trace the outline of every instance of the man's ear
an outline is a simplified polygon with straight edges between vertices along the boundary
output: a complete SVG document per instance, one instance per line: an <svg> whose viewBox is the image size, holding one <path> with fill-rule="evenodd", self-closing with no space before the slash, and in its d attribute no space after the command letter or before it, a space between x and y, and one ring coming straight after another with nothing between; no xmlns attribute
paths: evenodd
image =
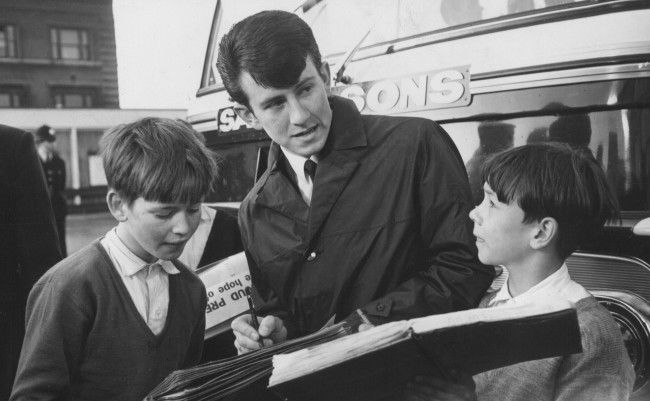
<svg viewBox="0 0 650 401"><path fill-rule="evenodd" d="M536 224L534 228L534 235L530 242L530 246L534 249L538 250L546 247L555 240L558 234L559 230L558 223L554 218L550 217L545 217Z"/></svg>
<svg viewBox="0 0 650 401"><path fill-rule="evenodd" d="M319 74L325 85L326 92L329 97L331 90L331 76L329 64L326 62L322 62L319 70Z"/></svg>
<svg viewBox="0 0 650 401"><path fill-rule="evenodd" d="M115 218L118 222L122 222L126 221L128 217L126 212L127 204L117 192L113 189L109 189L108 193L106 198L108 207L110 212Z"/></svg>
<svg viewBox="0 0 650 401"><path fill-rule="evenodd" d="M233 107L238 116L243 119L246 123L252 127L257 130L262 130L263 128L261 124L257 118L251 110L247 107L242 105L237 104Z"/></svg>

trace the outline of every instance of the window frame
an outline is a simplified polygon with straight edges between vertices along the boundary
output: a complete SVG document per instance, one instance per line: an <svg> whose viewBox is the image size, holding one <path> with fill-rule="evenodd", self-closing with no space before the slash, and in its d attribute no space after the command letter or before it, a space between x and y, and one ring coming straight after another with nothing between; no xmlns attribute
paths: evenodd
<svg viewBox="0 0 650 401"><path fill-rule="evenodd" d="M87 108L95 108L99 107L97 103L98 97L98 92L97 88L91 87L74 87L56 86L51 89L51 97L54 108L64 109ZM66 105L66 96L81 96L81 106L76 106Z"/></svg>
<svg viewBox="0 0 650 401"><path fill-rule="evenodd" d="M25 90L22 86L4 85L0 87L0 95L9 95L9 106L4 106L0 105L0 109L18 108L22 108L26 107L25 101L26 99L25 94Z"/></svg>
<svg viewBox="0 0 650 401"><path fill-rule="evenodd" d="M89 30L85 28L69 27L55 27L50 27L50 40L51 56L53 60L76 61L87 61L92 60L92 50ZM74 32L76 37L76 43L63 43L61 39L61 35L63 31L67 31ZM66 50L74 49L77 53L78 57L65 57Z"/></svg>
<svg viewBox="0 0 650 401"><path fill-rule="evenodd" d="M16 24L4 23L0 25L0 33L4 34L0 38L0 44L4 44L0 48L0 49L4 49L4 54L0 52L0 59L13 59L18 58L18 40L17 29Z"/></svg>

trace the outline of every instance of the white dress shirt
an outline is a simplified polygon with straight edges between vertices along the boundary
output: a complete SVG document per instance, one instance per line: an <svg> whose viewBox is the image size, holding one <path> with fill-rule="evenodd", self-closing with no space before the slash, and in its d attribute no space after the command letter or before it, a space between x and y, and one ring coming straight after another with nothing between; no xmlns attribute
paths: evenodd
<svg viewBox="0 0 650 401"><path fill-rule="evenodd" d="M127 248L117 235L114 227L100 242L106 250L118 273L122 279L139 313L154 334L159 334L164 327L168 311L169 299L169 285L168 274L176 274L180 273L171 261L158 260L153 263L146 263Z"/></svg>
<svg viewBox="0 0 650 401"><path fill-rule="evenodd" d="M310 176L305 172L304 167L307 158L295 154L283 147L281 147L282 150L294 172L301 196L307 205L310 205L313 189L313 182ZM315 162L318 162L316 156L312 156L309 158Z"/></svg>
<svg viewBox="0 0 650 401"><path fill-rule="evenodd" d="M488 301L486 305L482 301L480 306L487 307L491 307L503 305L513 305L541 303L559 299L569 301L574 303L591 295L579 284L575 282L570 278L566 264L563 264L558 270L525 292L513 298L508 289L508 279L506 279L504 284L492 299ZM504 268L504 274L507 272Z"/></svg>

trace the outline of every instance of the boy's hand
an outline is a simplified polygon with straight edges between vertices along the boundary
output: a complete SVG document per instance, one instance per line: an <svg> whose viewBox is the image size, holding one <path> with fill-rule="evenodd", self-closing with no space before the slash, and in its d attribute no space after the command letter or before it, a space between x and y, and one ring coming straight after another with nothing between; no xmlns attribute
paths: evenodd
<svg viewBox="0 0 650 401"><path fill-rule="evenodd" d="M452 379L449 380L438 377L430 376L429 377L417 376L414 381L407 384L405 401L477 401L477 397L475 391L475 382L471 376L463 372L454 371L451 373Z"/></svg>
<svg viewBox="0 0 650 401"><path fill-rule="evenodd" d="M282 320L274 316L267 316L263 318L258 318L259 322L259 332L255 330L251 323L251 316L247 314L238 317L231 322L231 327L236 338L234 345L240 355L260 348L259 339L262 338L264 345L267 346L285 341L287 337L287 332Z"/></svg>

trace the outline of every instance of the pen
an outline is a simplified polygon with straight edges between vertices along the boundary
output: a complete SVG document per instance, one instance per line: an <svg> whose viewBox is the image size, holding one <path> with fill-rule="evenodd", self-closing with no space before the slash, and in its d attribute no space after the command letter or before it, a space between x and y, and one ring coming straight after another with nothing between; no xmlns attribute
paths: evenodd
<svg viewBox="0 0 650 401"><path fill-rule="evenodd" d="M249 290L247 293L247 298L249 306L250 315L252 320L252 325L255 330L258 331L259 338L258 341L260 348L263 348L264 346L263 340L261 335L259 335L259 324L256 313L254 307L251 295Z"/></svg>
<svg viewBox="0 0 650 401"><path fill-rule="evenodd" d="M369 325L374 326L369 320L366 316L364 312L360 309L357 309L356 311L357 313L361 318L364 323Z"/></svg>

